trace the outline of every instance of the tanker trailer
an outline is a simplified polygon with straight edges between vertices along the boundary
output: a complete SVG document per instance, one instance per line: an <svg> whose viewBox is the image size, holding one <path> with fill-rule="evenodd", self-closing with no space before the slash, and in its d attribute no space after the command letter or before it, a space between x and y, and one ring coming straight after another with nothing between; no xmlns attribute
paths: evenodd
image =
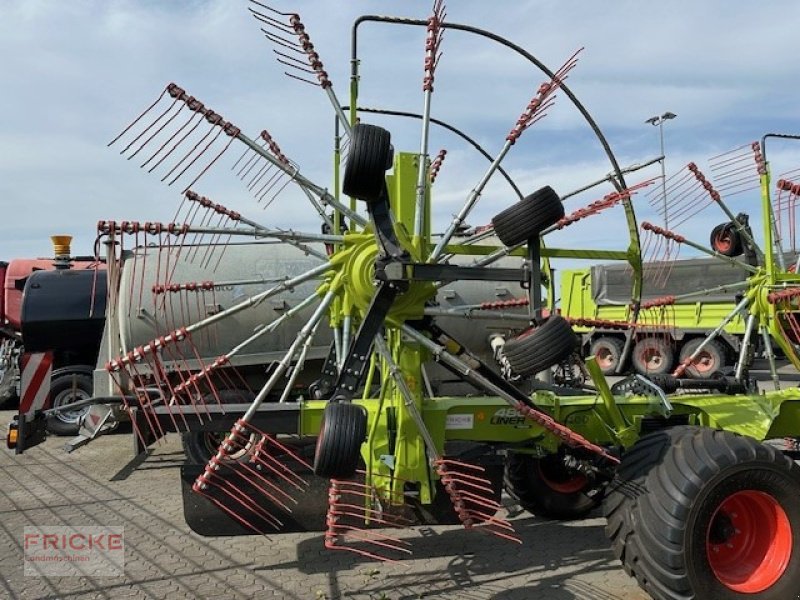
<svg viewBox="0 0 800 600"><path fill-rule="evenodd" d="M83 279L84 296L74 309L93 325L77 336L96 341L93 382L88 381L88 367L79 371L77 398L84 403L71 411L86 410L88 395L97 401L82 420L80 435L66 445L70 451L113 427L128 414L117 409L135 384L117 377L108 369L109 361L118 356L133 356L137 350L191 323L210 318L323 263L320 258L288 244L272 241L227 244L224 253L199 243L167 248L141 246L122 252L111 264L107 281L119 281L109 287L107 304L105 296L105 271L100 277L92 310L89 272ZM289 286L283 293L227 318L159 355L164 373L182 372L187 367L197 373L225 355L224 366L216 373L215 392L203 390L210 406L249 403L312 313L309 301L320 282L312 280ZM491 282L443 282L436 299L425 311L436 315L454 337L499 371L497 342L525 324L527 310L513 306L517 301L509 286ZM308 397L309 386L318 379L327 361L334 363L346 342L325 322L305 355L305 367L298 375L290 398ZM202 425L170 427L182 431L183 446L190 462L205 462L227 426L212 418ZM30 326L38 348L63 347L58 337L59 323L49 317L40 288L34 288L36 320ZM466 396L474 390L433 361L425 365L425 384L432 392ZM160 380L151 372L150 384L179 386L184 382ZM474 322L463 318L465 305L473 307ZM517 266L521 258L507 258L502 266ZM242 347L241 340L253 340ZM23 443L23 449L35 444Z"/></svg>
<svg viewBox="0 0 800 600"><path fill-rule="evenodd" d="M162 249L139 247L123 256L117 295L110 302L103 349L95 375L95 396L113 396L128 390L132 382L117 380L107 368L111 358L126 356L186 325L214 317L227 309L272 288L276 288L323 263L316 256L286 243L263 241L254 243L231 243L221 252L202 245ZM207 405L248 404L263 385L313 312L312 301L320 282L314 279L289 285L284 292L233 315L160 354L164 372L188 370L198 373L220 359L225 365L216 372L213 389L202 389ZM509 287L487 282L444 282L434 304L428 310L441 316L449 331L466 347L474 349L485 362L492 362L496 353L490 340L507 336L513 326L518 329L527 321L524 308L495 311L489 321L478 314L487 300L502 304L514 299ZM349 342L324 322L306 353L304 367L297 375L290 396L271 398L276 401L309 398L309 389L326 369L335 369L346 353L342 350ZM230 425L212 418L189 429L178 423L188 461L204 464L219 444L221 434ZM436 363L427 363L425 384L435 392L465 395L475 391ZM474 306L476 322L463 319L463 306ZM160 381L161 385L180 387L183 382ZM508 258L503 266L520 263L520 258ZM158 376L153 376L150 383L159 385ZM242 347L242 340L253 340Z"/></svg>
<svg viewBox="0 0 800 600"><path fill-rule="evenodd" d="M26 280L21 308L21 329L24 352L22 356L21 410L31 402L49 395L49 407L62 407L90 398L93 393L92 375L98 355L106 308L106 271L102 269L72 269L67 262L51 270L34 271ZM76 435L80 422L88 407L84 406L48 414L46 422L47 431L59 435ZM45 376L50 369L50 377Z"/></svg>

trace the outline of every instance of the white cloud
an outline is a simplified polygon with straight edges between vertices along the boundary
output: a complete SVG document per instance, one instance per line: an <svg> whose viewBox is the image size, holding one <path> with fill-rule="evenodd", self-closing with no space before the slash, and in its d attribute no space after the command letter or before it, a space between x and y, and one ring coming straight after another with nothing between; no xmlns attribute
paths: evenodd
<svg viewBox="0 0 800 600"><path fill-rule="evenodd" d="M307 174L324 186L330 184L332 113L321 91L284 78L244 1L122 2L11 0L0 21L0 55L7 57L0 79L0 203L2 218L0 259L49 253L49 233L73 233L75 252L90 252L97 219L170 220L179 195L104 145L172 80L251 134L266 128ZM800 5L786 0L763 4L721 1L653 3L626 1L595 3L551 0L495 4L473 0L459 0L448 7L449 20L491 29L521 44L554 69L579 46L587 47L568 82L609 137L623 164L648 159L658 152L657 131L643 124L645 118L669 109L680 116L665 127L670 169L758 137L765 131L800 131L795 102L800 66L793 60ZM494 154L543 77L522 58L485 40L448 30L433 103L434 115L462 127ZM606 173L610 167L578 115L561 95L555 108L510 153L507 164L526 194L545 183L565 191ZM420 112L423 29L365 23L360 29L361 103ZM350 27L355 17L365 12L426 18L429 1L276 2L281 10L299 9L343 103L348 102ZM269 224L316 229L315 217L298 195L288 195L263 213L226 169L239 153L235 148L197 190ZM451 150L437 186L435 214L440 225L455 211L488 164L472 151L460 152L458 139L434 129L430 148ZM493 181L469 222L482 223L514 200L505 183ZM397 148L416 150L420 122L369 118L392 128ZM792 147L784 143L781 159L792 166ZM601 220L591 231L602 242ZM706 221L692 224L702 233Z"/></svg>

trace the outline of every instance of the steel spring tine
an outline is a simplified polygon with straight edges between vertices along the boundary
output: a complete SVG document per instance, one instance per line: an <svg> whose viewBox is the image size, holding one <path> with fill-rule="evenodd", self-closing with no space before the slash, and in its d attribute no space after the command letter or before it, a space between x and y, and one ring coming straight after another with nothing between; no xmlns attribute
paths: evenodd
<svg viewBox="0 0 800 600"><path fill-rule="evenodd" d="M198 113L199 117L198 121L171 147L169 151L156 162L148 171L148 173L152 173L157 168L170 156L200 125L204 121L202 114Z"/></svg>
<svg viewBox="0 0 800 600"><path fill-rule="evenodd" d="M224 131L219 127L217 132L201 151L167 184L170 186L176 182L188 169L192 167L201 156L213 145L223 132ZM228 143L225 147L212 161L183 191L185 193L197 180L216 160L227 148L230 143L230 139Z"/></svg>
<svg viewBox="0 0 800 600"><path fill-rule="evenodd" d="M116 137L112 141L107 144L107 147L112 145L116 142L122 137L140 120L161 101L167 92L168 87L165 88L154 102L147 108L132 122Z"/></svg>
<svg viewBox="0 0 800 600"><path fill-rule="evenodd" d="M149 126L142 131L124 148L120 152L121 155L128 151L133 144L134 144L152 128L173 108L178 101L177 97Z"/></svg>
<svg viewBox="0 0 800 600"><path fill-rule="evenodd" d="M185 123L179 128L168 138L162 143L159 147L145 162L140 165L140 168L144 168L164 150L168 144L174 140L198 115L198 113L193 113ZM199 116L202 120L202 115ZM181 109L185 106L184 104Z"/></svg>
<svg viewBox="0 0 800 600"><path fill-rule="evenodd" d="M176 165L161 178L162 182L166 181L197 149L211 134L215 130L215 125L212 124L208 130L183 157Z"/></svg>
<svg viewBox="0 0 800 600"><path fill-rule="evenodd" d="M148 144L168 126L182 111L186 105L182 103L178 106L178 110L172 115L151 134L132 154L127 157L127 160L131 160Z"/></svg>

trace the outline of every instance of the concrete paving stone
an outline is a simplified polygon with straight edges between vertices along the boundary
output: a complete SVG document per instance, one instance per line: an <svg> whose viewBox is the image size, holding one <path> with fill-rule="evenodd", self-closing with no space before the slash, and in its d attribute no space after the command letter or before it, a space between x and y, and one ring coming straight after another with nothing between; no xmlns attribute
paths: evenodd
<svg viewBox="0 0 800 600"><path fill-rule="evenodd" d="M271 598L291 600L415 600L422 598L470 600L531 598L561 600L643 600L647 598L613 559L603 535L603 519L596 517L568 526L541 521L522 512L514 522L526 545L520 547L456 527L426 527L393 533L412 542L414 555L399 566L368 561L349 553L324 550L321 533L205 538L192 533L184 521L178 473L182 458L178 436L170 436L138 469L123 477L130 458L130 435L118 434L103 437L69 456L61 453L61 438L53 438L22 456L0 452L0 472L7 484L0 492L0 574L6 583L0 585L0 594L22 599L72 600L132 598L150 600L181 598ZM127 554L124 578L96 578L93 583L76 578L24 577L22 567L21 533L26 524L124 525ZM0 423L8 422L12 413L0 410Z"/></svg>

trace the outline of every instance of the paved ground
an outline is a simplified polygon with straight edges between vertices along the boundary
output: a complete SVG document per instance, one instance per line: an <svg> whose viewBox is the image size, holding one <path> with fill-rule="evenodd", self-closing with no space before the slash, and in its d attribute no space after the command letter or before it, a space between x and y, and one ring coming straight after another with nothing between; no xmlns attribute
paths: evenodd
<svg viewBox="0 0 800 600"><path fill-rule="evenodd" d="M524 542L523 547L455 527L414 528L402 534L413 543L414 555L400 565L371 562L346 553L325 551L320 534L290 534L259 537L203 538L191 532L183 521L178 469L184 457L175 436L135 469L130 468L131 435L119 434L99 439L71 455L63 454L60 438L54 438L21 457L0 450L0 597L28 599L159 598L250 598L394 600L428 598L519 600L643 600L647 598L625 574L609 552L603 533L604 520L599 517L568 524L549 522L521 512L513 521ZM23 575L22 534L25 525L124 526L126 550L125 577L112 578L53 578ZM797 385L798 376L784 367L780 376L789 384ZM3 429L13 413L0 412Z"/></svg>
<svg viewBox="0 0 800 600"><path fill-rule="evenodd" d="M21 457L0 451L0 597L28 599L161 598L274 598L323 600L340 598L390 600L426 598L576 600L641 600L646 598L623 572L609 551L603 533L604 520L598 517L571 524L552 523L521 513L514 523L524 542L523 547L455 527L416 528L402 532L413 543L414 555L399 565L370 562L342 552L325 551L320 534L289 534L264 537L203 538L191 532L183 521L178 467L184 459L177 436L167 442L134 471L126 467L130 459L130 435L118 434L102 438L68 456L61 451L62 439L54 438ZM97 578L23 576L22 533L25 525L124 525L126 552L125 577ZM4 410L0 416L4 428L12 413Z"/></svg>

